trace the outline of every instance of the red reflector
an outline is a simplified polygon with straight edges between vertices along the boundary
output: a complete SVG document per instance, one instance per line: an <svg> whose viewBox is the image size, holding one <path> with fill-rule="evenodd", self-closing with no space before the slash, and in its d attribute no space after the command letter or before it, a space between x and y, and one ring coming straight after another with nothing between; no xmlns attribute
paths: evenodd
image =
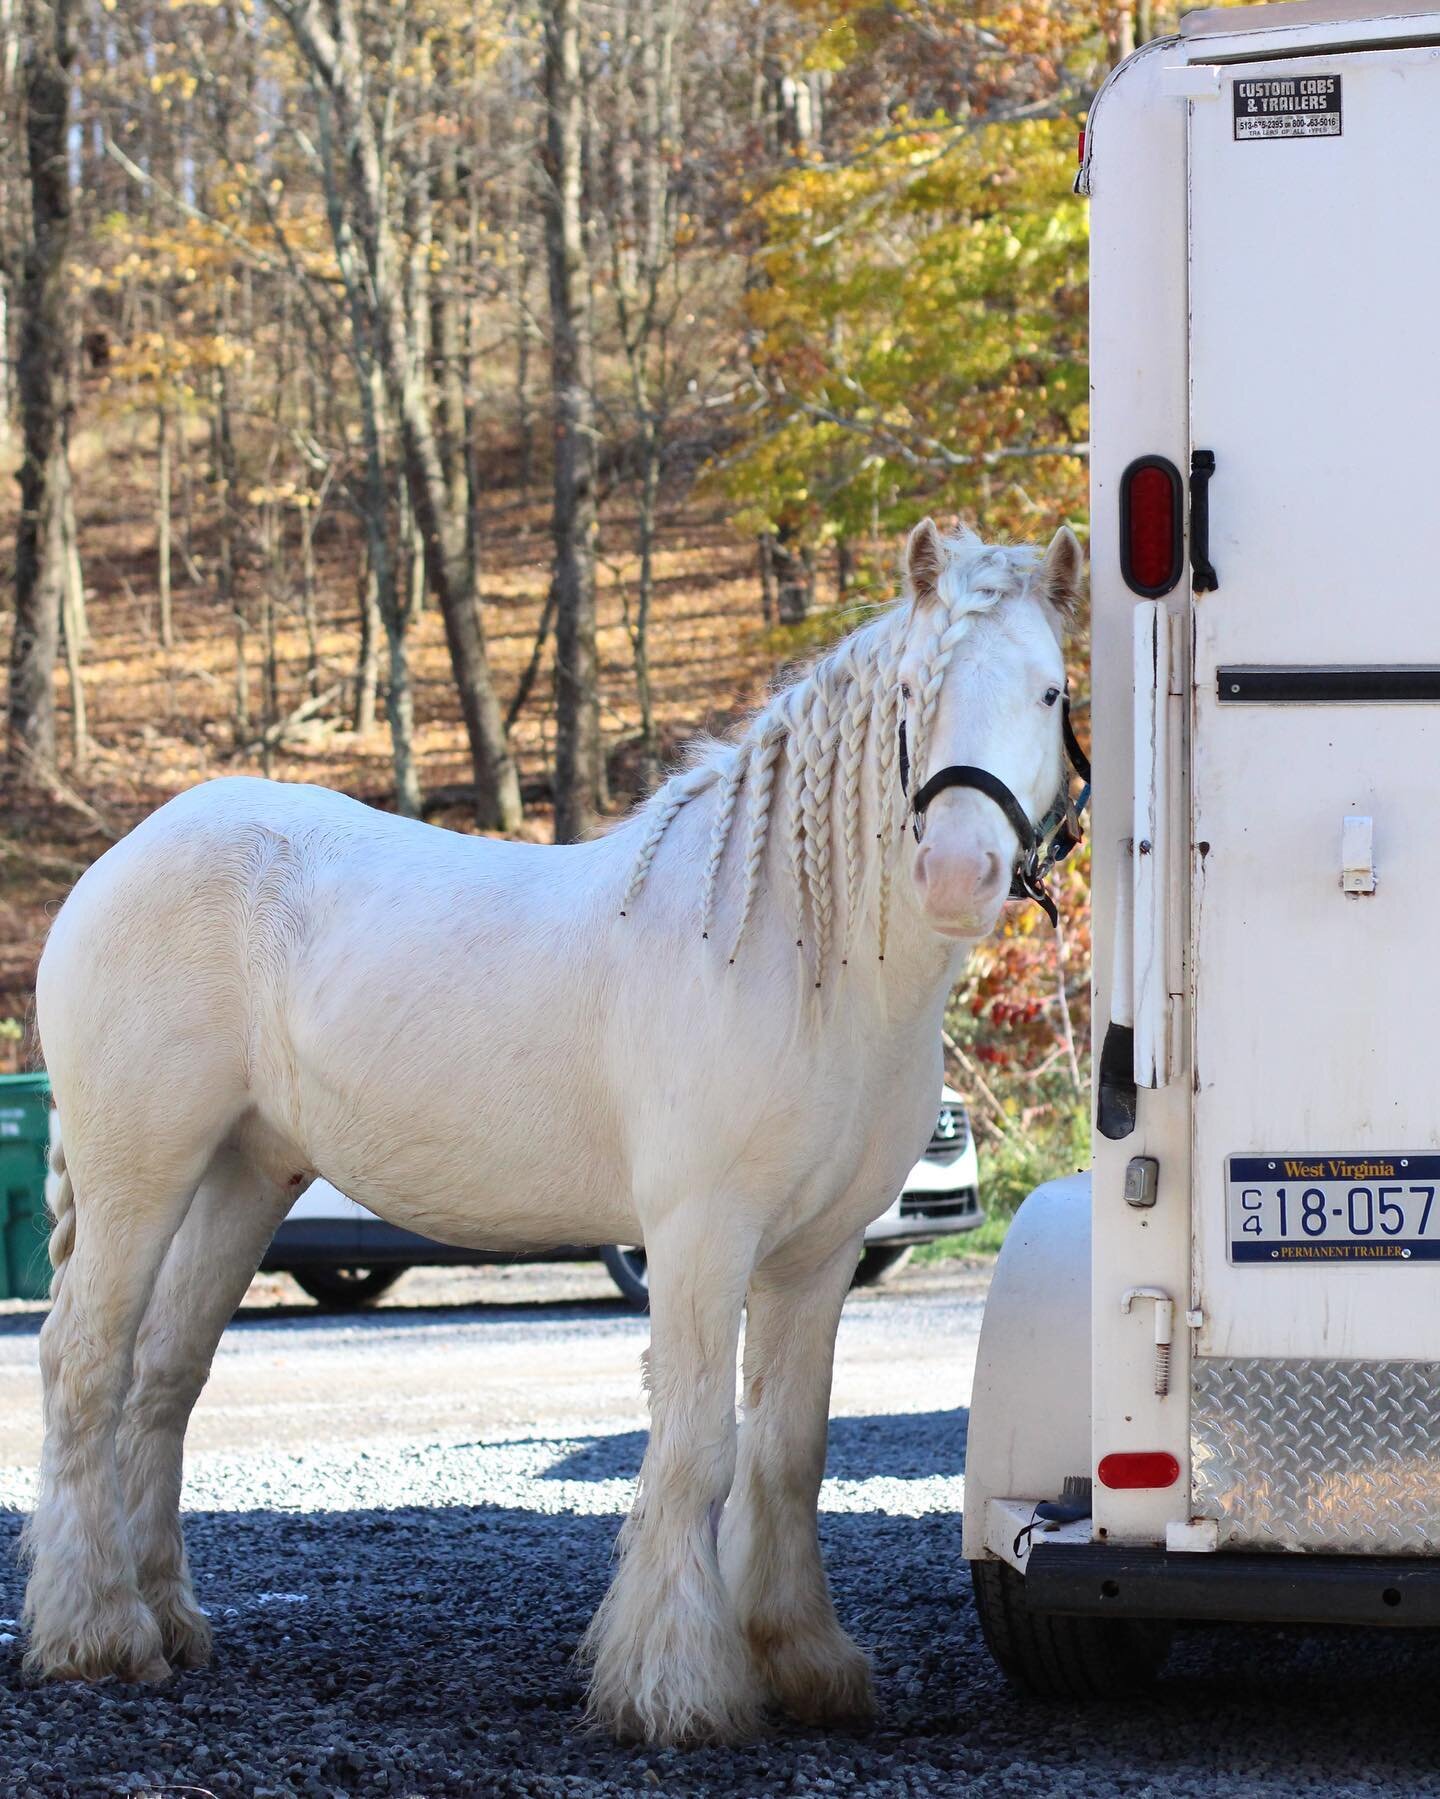
<svg viewBox="0 0 1440 1799"><path fill-rule="evenodd" d="M1130 506L1130 561L1138 586L1159 586L1167 579L1173 560L1174 514L1173 491L1164 471L1153 465L1136 471L1131 483Z"/></svg>
<svg viewBox="0 0 1440 1799"><path fill-rule="evenodd" d="M1083 165L1085 152L1086 136L1086 129L1082 126L1079 131L1078 135L1077 154L1077 162Z"/></svg>
<svg viewBox="0 0 1440 1799"><path fill-rule="evenodd" d="M1132 591L1154 598L1172 589L1180 578L1182 546L1182 485L1175 465L1159 455L1138 458L1123 471L1120 494L1121 570Z"/></svg>
<svg viewBox="0 0 1440 1799"><path fill-rule="evenodd" d="M1114 1452L1100 1459L1097 1472L1101 1484L1112 1489L1149 1489L1170 1487L1179 1479L1180 1469L1177 1459L1168 1452Z"/></svg>

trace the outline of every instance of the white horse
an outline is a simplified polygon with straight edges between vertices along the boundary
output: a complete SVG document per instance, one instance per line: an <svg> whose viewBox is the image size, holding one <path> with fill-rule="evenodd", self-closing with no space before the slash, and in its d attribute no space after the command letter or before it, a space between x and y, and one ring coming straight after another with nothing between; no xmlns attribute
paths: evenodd
<svg viewBox="0 0 1440 1799"><path fill-rule="evenodd" d="M1062 627L1082 578L1078 543L1062 528L1045 554L939 533L927 519L906 547L907 600L845 640L729 741L708 743L624 825L591 843L555 848L475 839L381 814L329 791L236 778L197 787L164 806L83 875L55 921L38 974L37 1012L65 1141L55 1160L52 1309L39 1339L47 1415L40 1498L26 1531L28 1668L48 1676L156 1681L208 1657L211 1629L194 1601L179 1521L183 1436L221 1334L297 1189L322 1174L393 1224L487 1251L627 1240L646 1244L651 1281L650 1438L614 1581L587 1634L591 1717L623 1735L685 1742L744 1738L772 1700L811 1723L862 1717L871 1707L869 1664L835 1618L816 1539L834 1339L866 1225L890 1203L933 1126L941 1079L941 1012L967 946L995 926L1017 859L1017 828L986 792L952 787L933 801L922 845L912 842L899 764L905 723L912 798L928 769L968 762L998 776L1034 820L1061 786ZM736 1352L743 1310L747 1315L737 1467ZM586 1145L587 1184L574 1183L574 1143Z"/></svg>

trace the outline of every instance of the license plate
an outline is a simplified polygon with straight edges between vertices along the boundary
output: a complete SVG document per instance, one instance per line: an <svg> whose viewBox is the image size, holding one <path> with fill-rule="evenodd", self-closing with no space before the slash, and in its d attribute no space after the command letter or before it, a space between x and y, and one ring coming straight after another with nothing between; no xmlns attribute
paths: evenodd
<svg viewBox="0 0 1440 1799"><path fill-rule="evenodd" d="M1227 1198L1230 1260L1234 1263L1355 1262L1402 1262L1440 1260L1440 1155L1305 1155L1233 1156L1227 1159Z"/></svg>

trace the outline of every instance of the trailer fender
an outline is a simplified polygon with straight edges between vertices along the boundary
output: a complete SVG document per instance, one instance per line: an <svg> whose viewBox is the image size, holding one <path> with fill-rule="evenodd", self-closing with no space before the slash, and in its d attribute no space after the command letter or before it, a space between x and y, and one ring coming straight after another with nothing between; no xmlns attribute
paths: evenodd
<svg viewBox="0 0 1440 1799"><path fill-rule="evenodd" d="M1046 1183L1026 1198L1005 1238L990 1289L981 1328L967 1441L965 1480L964 1554L971 1560L991 1559L995 1552L986 1545L987 1510L992 1499L1036 1501L1058 1498L1066 1477L1091 1473L1091 1176L1088 1172Z"/></svg>

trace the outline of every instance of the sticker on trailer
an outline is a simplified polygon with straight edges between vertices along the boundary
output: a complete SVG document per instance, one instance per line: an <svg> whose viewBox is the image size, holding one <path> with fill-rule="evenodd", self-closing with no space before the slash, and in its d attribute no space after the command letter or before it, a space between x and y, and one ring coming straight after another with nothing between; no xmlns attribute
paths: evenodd
<svg viewBox="0 0 1440 1799"><path fill-rule="evenodd" d="M1334 137L1342 135L1342 77L1337 74L1299 74L1285 77L1238 77L1233 84L1234 138L1238 141L1289 138Z"/></svg>
<svg viewBox="0 0 1440 1799"><path fill-rule="evenodd" d="M1325 1261L1402 1263L1440 1260L1440 1154L1230 1156L1227 1161L1228 1256L1232 1263L1275 1265Z"/></svg>

